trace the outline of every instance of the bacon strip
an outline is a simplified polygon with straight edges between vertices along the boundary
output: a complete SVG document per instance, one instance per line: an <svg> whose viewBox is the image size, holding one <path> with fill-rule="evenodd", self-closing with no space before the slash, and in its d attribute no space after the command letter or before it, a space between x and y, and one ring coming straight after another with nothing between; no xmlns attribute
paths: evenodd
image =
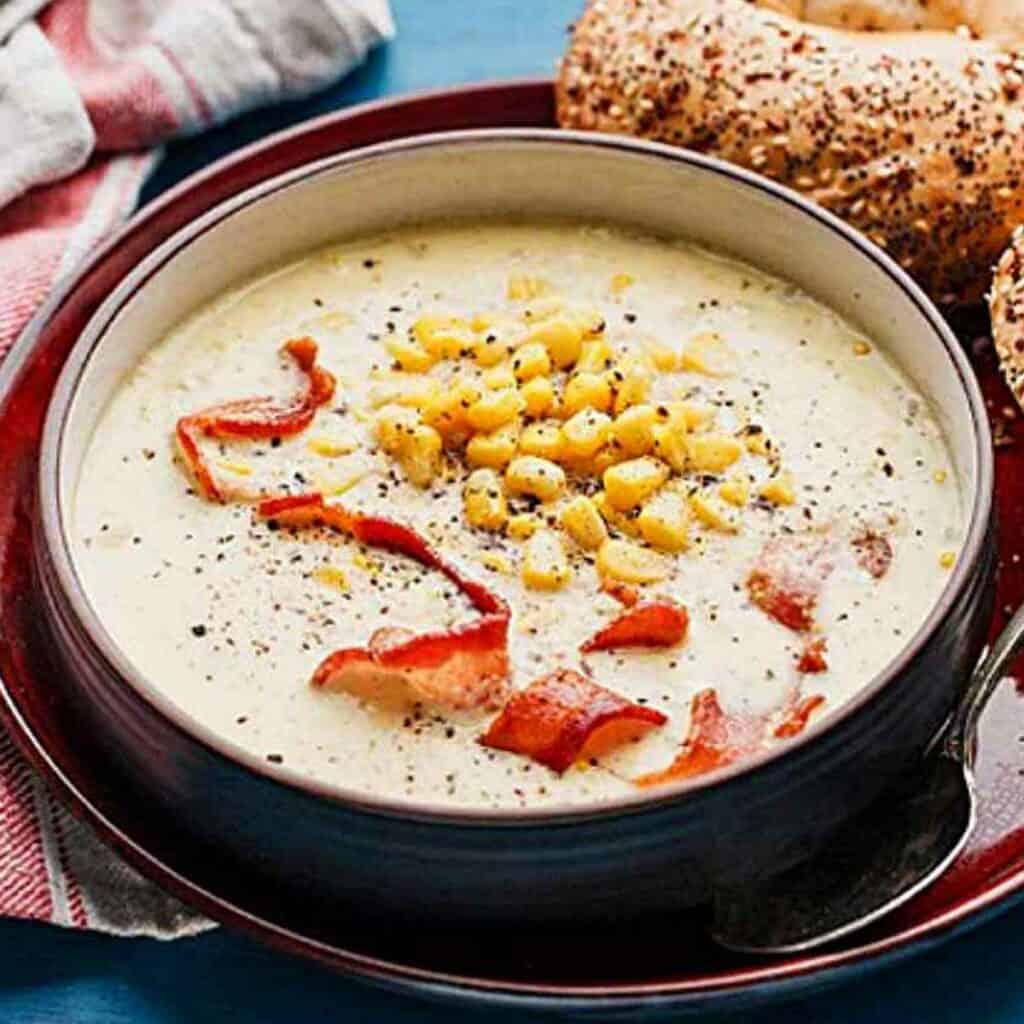
<svg viewBox="0 0 1024 1024"><path fill-rule="evenodd" d="M852 538L851 543L857 563L875 579L881 579L887 572L893 559L894 554L892 545L887 537L871 530L866 530Z"/></svg>
<svg viewBox="0 0 1024 1024"><path fill-rule="evenodd" d="M479 619L447 629L416 633L388 628L375 631L365 647L345 648L328 655L315 670L310 683L315 686L347 691L370 699L381 698L398 687L423 700L462 710L499 704L507 689L509 670L507 639L510 611L504 601L481 584L466 577L444 559L414 529L385 518L354 513L337 504L327 505L319 492L264 500L257 505L256 514L281 526L299 528L322 526L342 531L367 545L401 553L444 575L466 595L480 615Z"/></svg>
<svg viewBox="0 0 1024 1024"><path fill-rule="evenodd" d="M762 743L763 725L758 719L726 715L719 703L715 690L709 688L696 693L691 702L691 719L688 734L676 758L666 769L639 777L634 781L641 787L654 786L705 773L732 763L758 749Z"/></svg>
<svg viewBox="0 0 1024 1024"><path fill-rule="evenodd" d="M776 738L790 738L799 734L805 728L812 713L819 707L825 704L826 698L822 695L810 695L792 706L781 723L775 727L773 734Z"/></svg>
<svg viewBox="0 0 1024 1024"><path fill-rule="evenodd" d="M828 665L825 658L826 642L825 637L818 637L805 645L798 659L796 667L798 672L802 674L815 674L827 671Z"/></svg>
<svg viewBox="0 0 1024 1024"><path fill-rule="evenodd" d="M797 632L807 632L814 626L814 614L824 581L834 568L831 543L825 538L793 535L775 539L766 544L755 566L747 578L746 585L751 601L772 618L784 626Z"/></svg>
<svg viewBox="0 0 1024 1024"><path fill-rule="evenodd" d="M598 685L576 671L561 669L542 677L511 697L503 710L480 740L482 745L527 756L559 773L564 772L591 747L599 743L608 748L625 740L627 732L635 736L637 731L662 725L667 721L666 716L655 710L632 702Z"/></svg>
<svg viewBox="0 0 1024 1024"><path fill-rule="evenodd" d="M317 409L332 399L336 384L332 374L316 363L318 348L313 338L302 337L287 341L282 350L293 358L306 380L305 389L289 400L266 397L247 398L217 405L179 419L176 428L176 438L181 456L205 498L224 503L228 497L215 479L200 449L199 441L201 437L228 439L264 439L294 435L309 427Z"/></svg>
<svg viewBox="0 0 1024 1024"><path fill-rule="evenodd" d="M636 647L660 648L673 646L682 642L687 634L689 619L686 608L668 599L638 603L616 618L586 641L579 649L584 653L615 648Z"/></svg>
<svg viewBox="0 0 1024 1024"><path fill-rule="evenodd" d="M714 689L708 688L697 693L692 699L689 731L674 761L665 769L636 778L635 784L641 787L660 785L699 775L729 765L770 745L770 740L792 738L804 729L812 713L825 702L825 696L813 695L798 701L795 693L784 710L781 722L773 725L774 716L766 717L747 715L726 714L721 707Z"/></svg>

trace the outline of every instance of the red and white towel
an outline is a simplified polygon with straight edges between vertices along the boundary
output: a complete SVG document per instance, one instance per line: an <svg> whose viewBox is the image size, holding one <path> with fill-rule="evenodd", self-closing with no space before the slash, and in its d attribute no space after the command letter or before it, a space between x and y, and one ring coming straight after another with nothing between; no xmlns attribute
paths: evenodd
<svg viewBox="0 0 1024 1024"><path fill-rule="evenodd" d="M160 156L156 146L168 138L197 132L250 108L308 94L337 79L395 31L386 0L51 0L0 0L0 297L0 357L4 355L51 288L131 213L144 180ZM139 877L57 804L4 735L0 734L0 914L45 920L62 925L169 938L204 930L210 923Z"/></svg>

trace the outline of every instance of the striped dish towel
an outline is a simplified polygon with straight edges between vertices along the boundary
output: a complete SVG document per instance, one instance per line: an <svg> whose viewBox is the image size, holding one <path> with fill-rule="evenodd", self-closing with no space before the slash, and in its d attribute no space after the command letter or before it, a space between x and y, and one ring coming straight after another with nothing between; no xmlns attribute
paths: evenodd
<svg viewBox="0 0 1024 1024"><path fill-rule="evenodd" d="M53 0L0 0L0 296L0 357L6 352L51 288L130 214L164 139L199 132L248 108L309 94L339 77L394 31L387 0ZM0 734L0 914L116 933L170 938L199 932L211 924L141 878L56 803L4 734Z"/></svg>

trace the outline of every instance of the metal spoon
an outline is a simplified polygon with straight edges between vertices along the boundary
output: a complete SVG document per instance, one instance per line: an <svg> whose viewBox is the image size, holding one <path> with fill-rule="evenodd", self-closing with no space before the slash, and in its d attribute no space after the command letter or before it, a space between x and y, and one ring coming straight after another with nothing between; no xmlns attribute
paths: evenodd
<svg viewBox="0 0 1024 1024"><path fill-rule="evenodd" d="M710 932L716 943L737 951L764 954L800 952L826 944L862 928L900 907L942 875L966 844L976 820L974 765L978 720L1009 664L1024 645L1024 607L1020 608L976 668L961 701L940 738L901 781L897 792L890 792L844 826L813 858L782 874L747 887L716 891Z"/></svg>

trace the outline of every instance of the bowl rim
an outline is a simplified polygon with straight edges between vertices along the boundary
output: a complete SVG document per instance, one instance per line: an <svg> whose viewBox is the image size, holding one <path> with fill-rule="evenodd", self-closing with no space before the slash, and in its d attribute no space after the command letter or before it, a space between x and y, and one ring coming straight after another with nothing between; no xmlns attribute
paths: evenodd
<svg viewBox="0 0 1024 1024"><path fill-rule="evenodd" d="M593 132L545 128L488 128L451 130L404 137L327 155L270 177L223 200L173 232L122 278L91 316L68 354L46 409L37 476L42 539L63 599L109 671L151 710L205 750L274 784L359 811L420 822L471 827L561 825L647 812L715 791L736 779L752 776L810 747L856 715L901 676L941 626L972 577L983 549L992 514L994 465L989 424L979 384L953 331L921 288L882 249L833 214L785 186L720 159L660 143ZM197 239L234 214L300 182L347 167L395 158L424 149L506 143L594 147L674 163L731 180L788 206L833 232L856 254L874 264L909 299L953 365L970 415L976 472L966 531L957 562L928 614L892 660L844 704L787 743L709 773L650 792L631 793L581 805L552 804L544 807L476 808L373 794L313 778L287 765L271 765L186 712L137 669L107 629L91 602L75 565L59 483L65 427L81 376L119 310L157 271ZM188 179L174 191L189 189Z"/></svg>

